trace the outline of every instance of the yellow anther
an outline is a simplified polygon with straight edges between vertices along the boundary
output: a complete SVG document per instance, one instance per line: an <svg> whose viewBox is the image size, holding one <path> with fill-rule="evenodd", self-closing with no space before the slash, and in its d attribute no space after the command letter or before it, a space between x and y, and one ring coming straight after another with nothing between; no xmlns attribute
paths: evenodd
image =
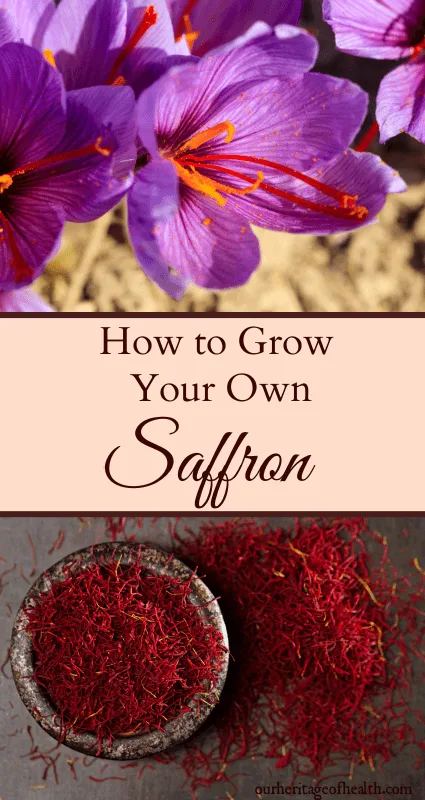
<svg viewBox="0 0 425 800"><path fill-rule="evenodd" d="M0 176L0 194L4 193L3 192L11 187L13 183L13 180L11 176L7 174Z"/></svg>
<svg viewBox="0 0 425 800"><path fill-rule="evenodd" d="M177 171L179 177L187 186L208 196L215 200L222 207L226 205L227 200L219 194L213 182L208 178L206 178L195 171L191 171L183 167L177 162L173 160L174 165Z"/></svg>
<svg viewBox="0 0 425 800"><path fill-rule="evenodd" d="M263 173L259 172L256 181L251 185L244 189L234 187L223 184L213 179L200 174L192 167L185 168L178 162L173 160L178 176L185 184L198 191L212 198L222 207L226 205L227 199L220 194L235 195L243 196L249 194L257 189L261 184L264 179Z"/></svg>
<svg viewBox="0 0 425 800"><path fill-rule="evenodd" d="M178 156L187 151L191 150L195 150L204 144L222 134L225 133L227 134L224 139L224 143L230 143L234 137L235 131L235 126L229 121L224 121L197 134L182 145L179 149L176 154Z"/></svg>
<svg viewBox="0 0 425 800"><path fill-rule="evenodd" d="M105 156L110 156L112 152L112 148L102 147L102 143L103 141L102 137L99 137L96 142L95 145L95 149L101 154Z"/></svg>
<svg viewBox="0 0 425 800"><path fill-rule="evenodd" d="M43 50L43 55L45 59L50 65L56 69L57 69L55 58L52 51L50 49L47 49Z"/></svg>

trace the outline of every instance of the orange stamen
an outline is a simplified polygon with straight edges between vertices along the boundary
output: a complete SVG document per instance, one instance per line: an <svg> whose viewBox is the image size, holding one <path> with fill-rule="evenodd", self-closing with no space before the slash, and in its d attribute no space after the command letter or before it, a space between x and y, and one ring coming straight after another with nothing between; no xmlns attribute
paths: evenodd
<svg viewBox="0 0 425 800"><path fill-rule="evenodd" d="M43 50L43 55L46 61L52 66L56 69L57 68L55 58L53 53L50 49L47 49Z"/></svg>
<svg viewBox="0 0 425 800"><path fill-rule="evenodd" d="M116 78L113 83L112 86L126 86L127 84L127 82L125 78L121 75Z"/></svg>
<svg viewBox="0 0 425 800"><path fill-rule="evenodd" d="M213 199L222 207L227 203L226 199L221 196L212 180L194 171L190 171L181 165L177 161L173 161L175 167L179 178L189 187L210 197Z"/></svg>
<svg viewBox="0 0 425 800"><path fill-rule="evenodd" d="M5 174L5 175L0 176L0 194L4 193L3 192L11 187L13 183L13 179L12 178L9 174Z"/></svg>
<svg viewBox="0 0 425 800"><path fill-rule="evenodd" d="M190 18L187 14L182 17L184 28L184 35L187 44L190 51L191 52L196 41L200 35L200 31L194 31L191 23ZM182 39L181 35L180 37L176 37L175 41L178 42Z"/></svg>
<svg viewBox="0 0 425 800"><path fill-rule="evenodd" d="M100 154L106 157L111 155L113 151L111 148L103 146L103 140L100 136L95 143L64 153L57 154L35 161L11 171L8 177L12 179L15 177L24 175L35 170L45 167L53 166L57 164L91 155Z"/></svg>
<svg viewBox="0 0 425 800"><path fill-rule="evenodd" d="M147 31L156 24L158 17L154 6L150 5L145 11L141 21L127 43L118 55L116 60L111 70L107 83L109 85L114 85L116 79L119 75L120 68L129 55L134 49Z"/></svg>
<svg viewBox="0 0 425 800"><path fill-rule="evenodd" d="M13 268L15 284L18 284L25 280L32 279L33 277L33 270L28 265L20 252L17 244L12 226L6 216L0 210L0 220L6 234L11 252L12 258L9 265Z"/></svg>
<svg viewBox="0 0 425 800"><path fill-rule="evenodd" d="M177 171L178 176L185 184L198 191L214 199L220 206L224 206L228 200L219 193L244 196L256 190L261 184L264 179L264 174L259 172L256 180L253 180L253 185L244 189L229 186L206 176L202 175L190 164L183 167L179 162L172 159Z"/></svg>
<svg viewBox="0 0 425 800"><path fill-rule="evenodd" d="M190 22L190 15L194 8L196 4L197 0L188 0L187 5L186 5L181 18L175 32L175 36L176 42L185 34L193 34L192 28ZM196 39L199 35L199 33L196 33ZM188 31L188 24L190 28Z"/></svg>
<svg viewBox="0 0 425 800"><path fill-rule="evenodd" d="M176 153L176 157L179 157L181 153L183 153L189 150L194 150L223 133L227 134L224 140L226 143L230 143L234 137L235 129L234 125L228 121L224 121L195 135L181 146Z"/></svg>

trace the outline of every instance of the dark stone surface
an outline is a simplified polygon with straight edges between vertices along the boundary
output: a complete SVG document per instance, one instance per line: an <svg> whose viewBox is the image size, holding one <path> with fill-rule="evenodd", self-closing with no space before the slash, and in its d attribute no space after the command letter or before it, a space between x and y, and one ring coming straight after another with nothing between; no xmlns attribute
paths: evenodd
<svg viewBox="0 0 425 800"><path fill-rule="evenodd" d="M30 751L26 725L31 725L37 743L44 752L52 746L52 738L36 725L21 701L11 678L6 679L0 672L0 799L7 800L86 800L191 800L189 788L181 788L184 780L182 772L171 765L157 764L155 771L147 769L141 780L137 781L137 770L130 769L120 772L118 762L100 761L89 770L78 766L78 781L74 782L65 762L59 769L60 784L55 787L51 774L42 781L44 763L21 757ZM80 531L80 520L67 518L29 519L0 519L0 554L8 563L0 563L0 573L17 562L28 582L22 579L17 569L4 579L5 587L0 600L0 657L2 662L8 648L15 614L35 577L57 561L59 557L94 543L99 536L101 527L99 520ZM384 518L370 520L371 526L387 536L390 557L402 573L410 571L409 561L415 556L425 564L425 518ZM355 770L351 786L373 785L374 780L379 788L410 786L412 800L421 800L425 795L425 775L412 769L412 754L407 747L399 756L373 775L367 765ZM256 787L274 787L278 779L282 788L290 784L290 770L274 771L272 762L247 760L231 770L240 774L234 779L238 792L235 800L256 800ZM147 519L137 538L160 547L166 547L168 542L167 531L169 520L161 519L153 523ZM198 800L226 800L226 788L232 796L233 788L217 785L213 788L199 790ZM125 782L114 781L97 784L87 780L87 773L98 775L102 765L108 765L102 776L119 775L127 777ZM417 681L412 685L412 706L425 709L424 686ZM47 554L61 528L67 533L60 553ZM37 552L37 572L31 577L32 558L26 532L31 533ZM325 776L325 786L337 788L339 777ZM196 531L200 521L194 518L180 521ZM79 755L68 748L62 748L66 758L71 760ZM271 519L271 524L288 524L293 520ZM312 785L310 779L303 779L306 789ZM410 531L407 540L402 533L403 529ZM349 796L335 793L332 797L341 798ZM9 664L4 670L10 676ZM300 779L296 786L303 786Z"/></svg>

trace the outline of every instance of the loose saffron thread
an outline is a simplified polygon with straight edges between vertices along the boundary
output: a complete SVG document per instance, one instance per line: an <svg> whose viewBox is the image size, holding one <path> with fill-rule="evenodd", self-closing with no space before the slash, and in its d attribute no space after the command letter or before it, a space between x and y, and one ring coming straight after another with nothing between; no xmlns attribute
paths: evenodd
<svg viewBox="0 0 425 800"><path fill-rule="evenodd" d="M393 568L388 562L386 541L369 531L363 519L349 520L297 522L295 532L263 529L253 520L204 525L197 537L175 533L179 555L188 562L197 563L209 582L222 595L227 614L232 614L240 645L236 657L237 669L231 681L232 704L217 722L217 737L207 752L194 742L180 759L195 796L197 789L228 777L221 769L224 762L229 767L245 755L273 758L278 769L288 760L293 768L293 776L309 774L319 776L325 768L346 760L351 779L355 765L364 761L375 771L377 760L389 761L415 734L408 721L411 660L425 636L418 603L425 599L425 583L420 572L414 603L410 594L404 599L393 593ZM382 561L378 569L372 569L366 546L367 537L377 542L382 552ZM399 625L393 629L394 606L404 623L404 634ZM379 704L379 715L372 713L374 704ZM393 658L383 660L390 649Z"/></svg>
<svg viewBox="0 0 425 800"><path fill-rule="evenodd" d="M30 574L29 572L29 577L31 577L35 575L37 570L37 559L35 547L34 543L30 534L31 533L27 533L27 536L28 542L30 546L32 557L32 568Z"/></svg>
<svg viewBox="0 0 425 800"><path fill-rule="evenodd" d="M14 563L13 563L12 567L9 568L0 573L0 595L3 593L4 589L8 584L4 582L4 577L9 574L13 573L16 569L18 564Z"/></svg>
<svg viewBox="0 0 425 800"><path fill-rule="evenodd" d="M47 551L49 556L50 555L55 551L59 551L63 545L63 544L65 540L65 532L64 530L60 530L57 536L52 545L48 551Z"/></svg>
<svg viewBox="0 0 425 800"><path fill-rule="evenodd" d="M7 680L11 677L6 674L5 669L6 665L10 662L10 649L8 649L7 652L6 656L4 660L0 666L0 671Z"/></svg>
<svg viewBox="0 0 425 800"><path fill-rule="evenodd" d="M128 57L148 30L157 23L158 16L156 12L155 7L151 4L145 11L142 19L134 32L118 55L113 65L107 81L107 85L113 85L116 81L120 79L119 72L123 64Z"/></svg>

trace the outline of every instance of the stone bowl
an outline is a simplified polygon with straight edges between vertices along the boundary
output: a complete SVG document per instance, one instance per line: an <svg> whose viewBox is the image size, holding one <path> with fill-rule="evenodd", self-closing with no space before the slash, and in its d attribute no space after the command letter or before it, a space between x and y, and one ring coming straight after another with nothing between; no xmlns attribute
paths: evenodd
<svg viewBox="0 0 425 800"><path fill-rule="evenodd" d="M102 543L73 553L58 562L39 577L27 593L18 612L13 628L10 653L12 672L17 689L24 704L40 726L53 737L69 747L85 754L109 759L130 760L147 757L182 743L189 738L204 724L219 700L227 675L229 656L227 651L223 653L223 662L214 688L205 687L207 703L196 703L192 700L189 704L191 710L167 722L164 731L152 731L127 737L118 737L111 743L103 742L100 751L93 733L74 733L71 728L62 740L60 727L55 718L55 710L48 697L37 684L33 676L34 666L31 639L25 632L28 620L27 609L35 604L35 598L48 591L52 583L63 580L65 568L76 561L78 571L86 569L94 560L104 557L121 561L121 565L131 565L137 556L145 566L159 574L187 581L193 572L178 559L160 550L132 543L120 544ZM192 584L193 589L188 599L195 605L200 607L199 614L222 633L224 647L229 647L226 627L218 603L202 580L195 577Z"/></svg>

